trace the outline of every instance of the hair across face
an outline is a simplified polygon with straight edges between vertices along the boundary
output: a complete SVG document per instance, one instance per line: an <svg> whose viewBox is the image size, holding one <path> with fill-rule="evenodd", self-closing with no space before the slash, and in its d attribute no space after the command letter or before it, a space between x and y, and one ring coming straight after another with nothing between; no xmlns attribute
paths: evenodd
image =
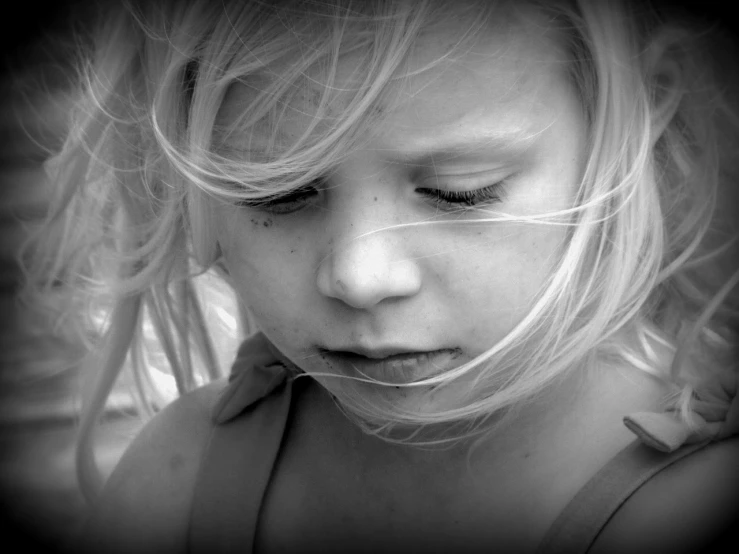
<svg viewBox="0 0 739 554"><path fill-rule="evenodd" d="M205 229L214 229L234 285L266 334L298 365L318 377L355 412L372 421L429 422L487 414L530 395L602 354L667 378L676 322L697 317L684 303L683 282L675 288L682 264L697 252L711 215L715 177L700 178L697 173L710 166L711 141L706 134L705 153L679 154L710 127L680 108L664 130L656 103L666 90L648 62L652 27L631 20L628 6L615 3L469 3L454 5L408 3L362 4L369 12L280 13L281 32L222 63L217 117L199 127L221 188L199 184L225 201L212 203ZM411 351L442 353L419 366L412 356L387 357ZM386 387L357 385L358 378L401 386L399 394ZM404 384L430 377L432 388ZM440 389L454 388L442 402ZM450 329L469 340L456 341Z"/></svg>
<svg viewBox="0 0 739 554"><path fill-rule="evenodd" d="M414 414L427 422L444 421L444 412L462 411L489 395L510 374L468 364L489 352L527 318L548 284L568 240L567 211L576 198L585 162L587 129L581 103L566 71L567 60L552 36L538 36L527 27L479 28L471 39L469 19L460 20L420 35L406 53L400 71L392 75L369 112L373 128L329 163L317 163L323 171L296 191L274 192L251 199L213 203L220 248L233 285L263 332L296 365L323 383L347 408L374 421L385 412ZM328 83L325 68L307 72L279 105L279 118L256 122L248 131L220 133L217 150L239 159L264 163L319 144L331 127L343 124L342 116L364 85L361 51L338 56ZM260 96L254 84L232 84L219 111L216 128L223 129L249 112ZM406 386L432 378L425 386Z"/></svg>

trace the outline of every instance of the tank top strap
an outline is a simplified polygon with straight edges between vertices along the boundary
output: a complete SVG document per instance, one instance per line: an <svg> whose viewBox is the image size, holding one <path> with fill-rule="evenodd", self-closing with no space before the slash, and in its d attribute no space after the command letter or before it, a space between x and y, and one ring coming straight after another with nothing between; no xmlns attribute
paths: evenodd
<svg viewBox="0 0 739 554"><path fill-rule="evenodd" d="M208 445L204 453L195 487L188 536L188 551L200 553L240 552L247 553L252 551L261 505L278 456L290 409L294 377L293 369L275 357L270 350L265 348L265 337L258 335L245 341L240 348L229 380L212 412L213 427Z"/></svg>
<svg viewBox="0 0 739 554"><path fill-rule="evenodd" d="M658 473L683 458L705 447L713 441L705 441L684 446L670 453L661 452L648 446L638 439L626 447L603 467L595 475L575 496L560 514L548 531L537 550L537 554L584 554L588 551L600 533L614 514L641 486Z"/></svg>
<svg viewBox="0 0 739 554"><path fill-rule="evenodd" d="M739 374L732 369L718 373L718 378L706 385L702 394L694 397L692 405L692 424L688 424L674 408L665 412L640 412L624 416L624 423L638 438L604 466L575 496L555 521L537 550L538 554L572 553L586 553L614 513L646 482L665 468L703 448L717 448L728 440L736 440L739 436Z"/></svg>

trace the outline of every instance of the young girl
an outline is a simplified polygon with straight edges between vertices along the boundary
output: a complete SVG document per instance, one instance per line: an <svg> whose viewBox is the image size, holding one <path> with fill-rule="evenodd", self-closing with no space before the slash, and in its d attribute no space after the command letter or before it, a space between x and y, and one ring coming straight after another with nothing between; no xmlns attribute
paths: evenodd
<svg viewBox="0 0 739 554"><path fill-rule="evenodd" d="M78 456L80 485L95 502L82 545L107 552L406 552L697 552L730 529L738 499L739 409L735 355L737 335L736 181L730 164L739 134L720 34L665 6L613 1L447 2L170 1L109 6L86 49L77 105L63 149L48 163L54 194L47 220L25 249L28 303L54 308L56 327L89 350ZM156 341L182 396L159 412L134 441L103 488L93 455L93 427L123 366L134 369L143 408L160 410L146 348ZM205 311L214 301L214 275L234 289L245 335L227 379L222 378Z"/></svg>

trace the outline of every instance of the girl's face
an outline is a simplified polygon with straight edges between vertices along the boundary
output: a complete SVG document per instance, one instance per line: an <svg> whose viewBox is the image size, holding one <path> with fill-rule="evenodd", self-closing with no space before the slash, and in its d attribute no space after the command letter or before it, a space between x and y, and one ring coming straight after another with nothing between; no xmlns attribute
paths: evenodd
<svg viewBox="0 0 739 554"><path fill-rule="evenodd" d="M533 31L512 30L480 36L473 47L398 85L392 106L384 106L385 117L370 142L340 161L323 183L267 205L219 207L219 242L235 287L263 331L281 352L306 372L362 376L399 384L423 378L465 363L494 346L526 315L557 262L566 237L566 226L518 222L475 222L496 212L520 217L571 208L584 163L586 126L578 98L566 75L566 57L539 26ZM450 27L419 42L409 63L411 72L444 55L445 45L453 44L464 30ZM312 120L310 99L289 106L278 131L283 137L300 136ZM248 104L249 91L234 86L228 94L219 117L231 118ZM355 65L349 57L340 64L337 87L351 89L360 77L350 75ZM411 403L417 389L383 387L383 391L402 403ZM260 136L230 137L228 147L237 150L260 140ZM338 392L347 380L318 377L330 389Z"/></svg>

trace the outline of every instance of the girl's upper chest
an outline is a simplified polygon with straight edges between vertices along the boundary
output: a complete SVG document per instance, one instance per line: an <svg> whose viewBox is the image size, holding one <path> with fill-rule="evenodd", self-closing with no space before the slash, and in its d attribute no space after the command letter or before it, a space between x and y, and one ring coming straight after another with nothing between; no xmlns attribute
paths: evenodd
<svg viewBox="0 0 739 554"><path fill-rule="evenodd" d="M523 509L524 502L512 502L507 498L501 498L499 506L492 509L475 498L468 497L466 503L455 499L447 503L448 495L435 494L436 484L431 482L426 490L406 485L391 492L387 483L378 484L359 475L353 480L345 474L335 477L332 482L324 476L306 480L300 472L290 474L285 471L271 485L263 503L255 540L254 551L259 553L278 552L468 552L489 551L491 546L498 546L505 551L533 550L536 544L533 540L547 531L543 516Z"/></svg>
<svg viewBox="0 0 739 554"><path fill-rule="evenodd" d="M565 454L565 449L548 453L542 448L521 448L481 470L473 455L468 466L466 457L443 451L406 457L404 448L371 439L345 420L332 418L330 410L315 408L321 404L307 394L296 406L297 417L291 422L261 508L255 542L255 552L342 552L447 551L466 552L489 551L491 547L518 552L534 551L551 524L573 495L602 464L598 455L585 452Z"/></svg>

